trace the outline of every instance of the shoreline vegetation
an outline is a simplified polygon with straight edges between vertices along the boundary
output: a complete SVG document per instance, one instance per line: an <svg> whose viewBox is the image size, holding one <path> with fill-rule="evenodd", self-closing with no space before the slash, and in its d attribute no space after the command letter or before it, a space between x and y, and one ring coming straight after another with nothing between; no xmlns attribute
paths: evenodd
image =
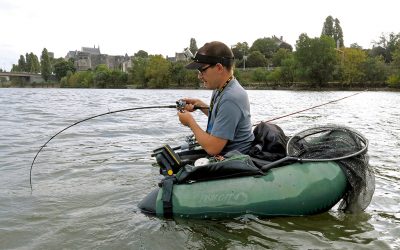
<svg viewBox="0 0 400 250"><path fill-rule="evenodd" d="M74 73L68 72L66 76L57 81L54 77L50 80L46 82L34 83L23 82L16 78L11 77L11 81L5 81L0 79L0 88L74 88L97 89L203 89L202 84L197 78L197 72L185 69L185 62L167 62L169 66L166 74L162 77L158 77L160 72L159 70L152 71L154 75L145 74L146 70L150 69L154 66L148 65L144 66L138 73L138 68L127 73L115 70L110 70L104 65L100 65L93 71L78 71ZM235 68L234 75L245 89L250 90L270 90L321 91L339 91L343 90L360 91L364 90L387 91L400 91L400 84L390 84L384 81L355 81L351 82L337 81L323 81L317 82L309 80L297 81L294 79L287 81L282 80L282 68L278 67L272 68L260 67L254 68ZM168 72L172 69L175 69L175 75ZM141 60L149 62L151 59L142 59ZM157 59L163 59L159 55Z"/></svg>
<svg viewBox="0 0 400 250"><path fill-rule="evenodd" d="M324 36L312 39L303 34L302 42L298 41L294 52L289 49L281 48L275 48L269 61L260 51L253 52L264 60L258 61L254 58L242 56L242 59L236 59L235 76L246 89L352 89L400 89L400 34L399 32L396 46L389 59L385 59L381 54L375 55L372 50L364 50L360 48L346 48L336 49L332 38ZM114 88L118 89L131 88L146 89L199 88L200 83L196 72L184 68L189 60L171 61L160 55L142 55L131 58L131 67L124 72L121 68L111 69L105 64L99 64L94 69L78 70L73 66L77 64L72 60L60 58L41 65L48 65L46 72L28 71L28 66L23 63L19 66L14 65L12 72L34 73L44 80L41 82L31 82L25 78L16 76L10 76L9 82L4 76L0 76L0 87L45 87L76 88ZM234 58L240 58L239 54Z"/></svg>
<svg viewBox="0 0 400 250"><path fill-rule="evenodd" d="M389 90L400 90L400 34L391 33L387 35L382 34L371 49L364 49L356 43L352 44L348 47L344 46L343 35L339 20L329 15L324 22L322 32L320 37L311 38L305 33L300 34L294 48L289 44L275 36L256 39L250 47L247 42L239 42L231 47L235 60L235 76L245 89L329 90L355 90L366 89ZM15 76L6 82L4 77L0 77L0 87L49 87L72 88L99 88L122 89L130 88L145 89L199 89L200 85L197 73L186 69L185 65L190 61L186 54L194 54L198 50L195 38L191 38L189 47L185 49L183 53L177 53L175 58L166 58L161 55L149 55L146 51L140 50L131 57L125 56L126 61L115 64L93 60L88 52L82 56L54 59L45 47L39 60L32 52L20 56L18 63L13 65L11 72L21 72L40 73L39 77L43 78L44 82L30 83L30 79Z"/></svg>
<svg viewBox="0 0 400 250"><path fill-rule="evenodd" d="M196 89L203 89L202 84L197 78L197 73L184 69L184 64L180 62L180 66L185 73L183 79L175 79L175 83L170 79L165 78L165 82L160 82L156 84L151 80L146 84L127 80L133 76L129 73L124 75L123 80L116 78L105 77L101 81L95 77L98 73L98 69L106 69L108 73L101 74L105 76L111 75L113 71L108 70L105 66L99 67L94 71L81 71L69 74L60 81L50 80L46 82L35 83L28 83L19 81L11 78L11 81L2 81L0 76L0 88L61 88L104 89ZM258 68L235 68L234 75L246 90L281 90L304 91L362 91L366 90L377 91L385 91L400 92L400 84L389 84L383 81L377 82L353 82L353 83L334 81L318 83L303 81L292 82L272 81L269 76L274 74L277 69Z"/></svg>
<svg viewBox="0 0 400 250"><path fill-rule="evenodd" d="M369 86L366 83L365 86L354 86L354 87L343 85L339 83L332 83L322 87L316 87L315 84L309 83L294 83L289 86L275 85L271 84L267 85L264 83L250 83L248 84L242 84L246 90L276 90L299 91L379 91L396 92L400 92L400 88L396 88L387 86L383 83L377 85L379 86ZM126 85L125 87L117 88L109 88L87 87L84 88L80 87L77 88L84 89L118 89L141 90L160 90L164 89L179 90L195 90L202 89L206 90L206 88L202 87L199 82L199 86L179 86L176 84L172 84L166 88L144 88L139 85ZM10 82L0 82L0 88L31 88L44 89L55 88L74 89L78 89L73 87L62 87L59 82L52 82L42 83L26 84L23 86L17 85Z"/></svg>

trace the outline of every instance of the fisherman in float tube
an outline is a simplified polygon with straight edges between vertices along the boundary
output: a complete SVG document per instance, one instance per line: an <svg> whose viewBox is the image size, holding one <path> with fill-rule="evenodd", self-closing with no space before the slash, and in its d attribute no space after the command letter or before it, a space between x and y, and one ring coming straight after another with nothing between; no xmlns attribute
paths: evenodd
<svg viewBox="0 0 400 250"><path fill-rule="evenodd" d="M236 150L244 154L247 154L252 145L254 138L252 128L249 99L246 91L240 84L233 74L234 70L234 56L232 51L225 43L214 41L206 44L198 50L195 56L190 59L194 60L185 67L191 69L198 70L198 77L207 89L213 90L212 96L208 108L201 108L202 112L209 117L206 130L204 130L200 127L191 114L195 109L195 107L204 107L208 106L202 100L194 98L186 98L182 99L186 104L183 111L178 112L179 121L184 125L189 127L193 132L197 141L208 154L213 156L218 155L222 155L230 151Z"/></svg>

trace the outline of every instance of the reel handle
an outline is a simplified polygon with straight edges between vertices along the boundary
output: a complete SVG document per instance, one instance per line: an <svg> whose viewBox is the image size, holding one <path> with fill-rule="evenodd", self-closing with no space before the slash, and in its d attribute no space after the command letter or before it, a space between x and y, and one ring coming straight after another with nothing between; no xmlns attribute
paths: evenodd
<svg viewBox="0 0 400 250"><path fill-rule="evenodd" d="M186 103L187 102L183 100L179 100L177 101L176 102L176 106L177 110L182 111L184 110ZM208 107L198 106L199 105L194 105L193 110L204 109L208 109Z"/></svg>

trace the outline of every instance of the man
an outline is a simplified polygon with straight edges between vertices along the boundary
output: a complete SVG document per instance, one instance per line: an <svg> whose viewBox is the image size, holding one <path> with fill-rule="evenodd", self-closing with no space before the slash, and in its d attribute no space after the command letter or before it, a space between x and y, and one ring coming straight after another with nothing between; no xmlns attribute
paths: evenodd
<svg viewBox="0 0 400 250"><path fill-rule="evenodd" d="M204 84L207 89L213 90L209 108L202 109L203 113L208 116L208 122L206 131L203 130L194 119L190 112L194 111L195 107L204 107L208 106L202 100L189 98L183 99L186 103L184 112L178 112L179 119L182 124L189 127L193 132L198 142L209 155L215 155L224 154L230 151L235 150L245 154L249 151L254 137L252 130L249 99L246 92L233 75L234 65L234 57L232 52L228 46L221 42L214 41L206 44L198 50L192 62L186 66L187 69L198 69L198 77Z"/></svg>

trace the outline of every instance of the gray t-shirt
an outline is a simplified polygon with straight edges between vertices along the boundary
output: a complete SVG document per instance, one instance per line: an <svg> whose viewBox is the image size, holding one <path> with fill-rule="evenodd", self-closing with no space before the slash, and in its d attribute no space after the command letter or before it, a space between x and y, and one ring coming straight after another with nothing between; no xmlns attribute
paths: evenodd
<svg viewBox="0 0 400 250"><path fill-rule="evenodd" d="M207 128L207 132L214 136L228 140L227 144L220 154L224 154L235 149L246 154L249 150L254 137L252 130L249 99L247 93L234 77L226 86L222 91L214 90L211 101L212 105L212 109Z"/></svg>

